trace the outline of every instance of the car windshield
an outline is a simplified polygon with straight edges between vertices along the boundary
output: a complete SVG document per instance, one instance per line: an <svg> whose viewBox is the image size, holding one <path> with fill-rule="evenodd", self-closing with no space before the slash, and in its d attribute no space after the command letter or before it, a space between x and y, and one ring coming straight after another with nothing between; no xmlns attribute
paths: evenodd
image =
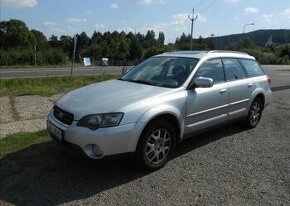
<svg viewBox="0 0 290 206"><path fill-rule="evenodd" d="M194 68L198 61L198 59L190 58L165 57L164 57L153 57L136 66L122 77L120 80L128 81L138 83L151 85L163 87L174 88L180 87L185 81L188 77Z"/></svg>

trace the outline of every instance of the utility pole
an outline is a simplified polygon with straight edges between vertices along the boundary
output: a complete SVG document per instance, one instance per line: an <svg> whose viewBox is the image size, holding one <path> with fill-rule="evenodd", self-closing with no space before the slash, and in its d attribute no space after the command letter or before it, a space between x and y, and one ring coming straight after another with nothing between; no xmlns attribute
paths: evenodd
<svg viewBox="0 0 290 206"><path fill-rule="evenodd" d="M77 36L75 35L73 39L74 43L73 53L72 60L72 64L70 76L70 79L72 79L72 75L75 64L75 56L76 50L77 40Z"/></svg>
<svg viewBox="0 0 290 206"><path fill-rule="evenodd" d="M34 46L34 53L35 51L34 55L34 59L35 67L37 67L37 61L36 48L36 43Z"/></svg>
<svg viewBox="0 0 290 206"><path fill-rule="evenodd" d="M198 15L194 16L194 8L192 11L192 15L188 15L188 17L191 22L191 39L190 50L192 50L192 46L193 36L193 23L198 17Z"/></svg>

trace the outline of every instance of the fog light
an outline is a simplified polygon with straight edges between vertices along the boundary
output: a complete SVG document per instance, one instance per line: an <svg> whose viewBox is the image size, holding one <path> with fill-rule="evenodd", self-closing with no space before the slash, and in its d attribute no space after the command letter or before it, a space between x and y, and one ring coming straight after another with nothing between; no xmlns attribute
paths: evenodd
<svg viewBox="0 0 290 206"><path fill-rule="evenodd" d="M92 150L94 154L98 157L101 157L103 154L103 152L101 148L97 145L92 145Z"/></svg>

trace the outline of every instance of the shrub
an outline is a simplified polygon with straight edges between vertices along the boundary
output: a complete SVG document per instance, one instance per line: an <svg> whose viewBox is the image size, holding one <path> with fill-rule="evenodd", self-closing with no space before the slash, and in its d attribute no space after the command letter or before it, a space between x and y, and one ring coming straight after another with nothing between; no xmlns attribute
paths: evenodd
<svg viewBox="0 0 290 206"><path fill-rule="evenodd" d="M16 49L12 49L14 50L0 50L0 66L22 65L34 65L35 63L35 54L34 50L30 49L24 50ZM48 49L50 50L41 51L37 51L36 53L37 65L55 65L64 64L66 60L67 56L63 52L56 49Z"/></svg>

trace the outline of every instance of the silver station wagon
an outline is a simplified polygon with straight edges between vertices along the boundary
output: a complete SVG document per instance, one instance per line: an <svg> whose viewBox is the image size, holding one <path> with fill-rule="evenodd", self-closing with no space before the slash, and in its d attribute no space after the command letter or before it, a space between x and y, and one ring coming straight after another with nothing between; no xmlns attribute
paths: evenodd
<svg viewBox="0 0 290 206"><path fill-rule="evenodd" d="M164 53L150 58L130 70L119 79L94 84L71 91L56 101L55 105L48 115L47 122L47 127L52 138L64 143L69 143L79 146L88 157L97 159L113 155L125 153L133 153L137 165L144 169L158 169L166 164L173 152L177 143L184 139L214 126L236 120L240 120L248 127L252 128L256 127L261 117L263 109L271 100L270 80L253 57L245 53L226 51L180 51Z"/></svg>

